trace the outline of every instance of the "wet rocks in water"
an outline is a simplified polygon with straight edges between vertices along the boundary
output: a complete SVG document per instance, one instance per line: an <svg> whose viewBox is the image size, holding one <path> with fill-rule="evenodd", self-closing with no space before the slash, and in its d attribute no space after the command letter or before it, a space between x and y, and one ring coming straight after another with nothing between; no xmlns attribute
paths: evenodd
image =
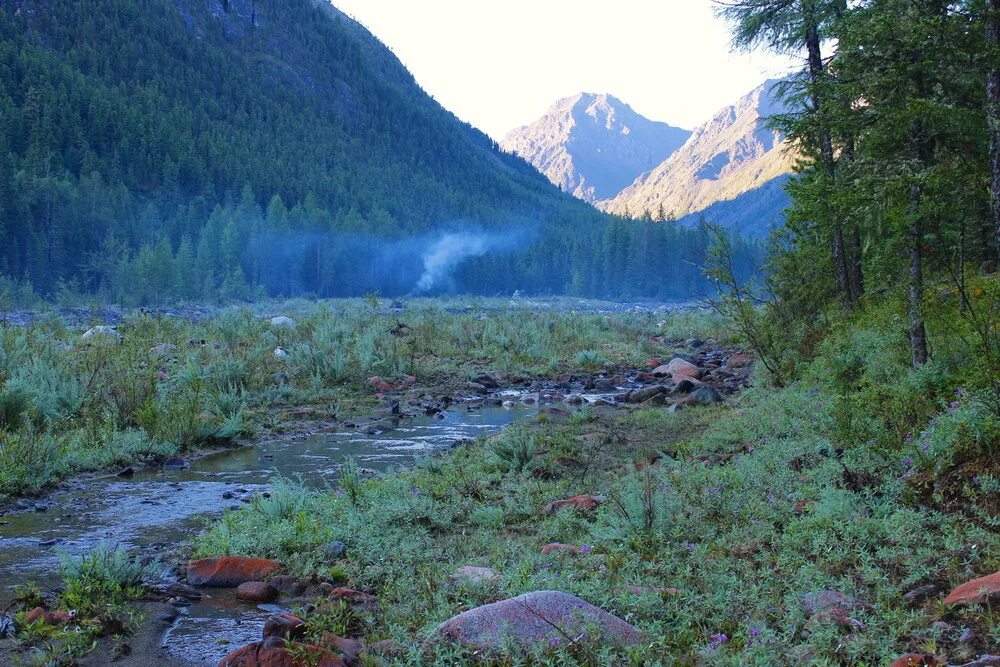
<svg viewBox="0 0 1000 667"><path fill-rule="evenodd" d="M452 576L452 580L458 583L462 583L479 584L499 579L500 575L492 569L487 567L471 566L463 566L458 568Z"/></svg>
<svg viewBox="0 0 1000 667"><path fill-rule="evenodd" d="M587 495L584 494L564 499L553 501L547 504L545 508L545 513L552 516L565 509L572 509L576 511L587 511L595 508L603 501L603 497Z"/></svg>
<svg viewBox="0 0 1000 667"><path fill-rule="evenodd" d="M471 381L466 384L466 389L471 392L475 394L484 395L488 393L488 388L482 384L477 382Z"/></svg>
<svg viewBox="0 0 1000 667"><path fill-rule="evenodd" d="M280 568L280 564L274 561L263 559L225 556L227 557L208 558L193 561L188 565L187 577L190 584L196 586L223 587L236 587L243 583L263 580L276 573Z"/></svg>
<svg viewBox="0 0 1000 667"><path fill-rule="evenodd" d="M630 403L642 403L660 394L665 394L669 389L663 385L655 385L633 391L628 393L625 400Z"/></svg>
<svg viewBox="0 0 1000 667"><path fill-rule="evenodd" d="M961 584L949 593L942 603L948 606L958 606L974 604L986 604L994 600L1000 599L1000 571L990 575Z"/></svg>
<svg viewBox="0 0 1000 667"><path fill-rule="evenodd" d="M499 388L499 383L495 378L488 374L482 374L472 379L471 382L472 382L490 389L495 389Z"/></svg>
<svg viewBox="0 0 1000 667"><path fill-rule="evenodd" d="M236 590L236 597L241 600L261 603L265 603L273 601L278 597L279 592L276 588L265 582L261 581L253 581L240 584Z"/></svg>
<svg viewBox="0 0 1000 667"><path fill-rule="evenodd" d="M17 627L15 621L11 616L4 615L0 615L0 639L2 639L13 636L17 631Z"/></svg>
<svg viewBox="0 0 1000 667"><path fill-rule="evenodd" d="M230 653L220 661L219 667L292 667L303 664L309 664L318 667L341 667L346 664L340 657L323 648L294 642L289 642L279 637L268 637L262 641L249 644ZM307 658L308 662L303 663L302 656Z"/></svg>
<svg viewBox="0 0 1000 667"><path fill-rule="evenodd" d="M155 590L161 594L173 598L181 598L193 601L197 601L202 599L202 593L197 589L187 585L177 582L165 582L156 586Z"/></svg>
<svg viewBox="0 0 1000 667"><path fill-rule="evenodd" d="M128 479L133 477L136 471L134 467L129 466L116 473L116 477Z"/></svg>
<svg viewBox="0 0 1000 667"><path fill-rule="evenodd" d="M265 621L263 629L263 638L274 637L278 637L284 639L297 639L304 635L306 631L306 624L303 619L293 614L285 612L281 612L269 616Z"/></svg>
<svg viewBox="0 0 1000 667"><path fill-rule="evenodd" d="M462 613L442 623L436 630L431 640L453 642L474 650L500 651L511 643L524 647L531 647L544 642L565 641L567 636L574 637L584 630L596 634L599 641L621 645L634 645L640 641L640 633L636 628L625 621L575 596L559 591L546 590L534 592L478 607Z"/></svg>

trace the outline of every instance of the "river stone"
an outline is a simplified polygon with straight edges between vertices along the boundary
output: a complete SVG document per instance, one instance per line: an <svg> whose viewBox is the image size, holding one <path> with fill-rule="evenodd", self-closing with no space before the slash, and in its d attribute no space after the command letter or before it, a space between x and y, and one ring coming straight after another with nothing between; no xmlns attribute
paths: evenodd
<svg viewBox="0 0 1000 667"><path fill-rule="evenodd" d="M709 386L702 386L690 394L687 401L693 404L708 405L722 402L722 398L718 391L714 388Z"/></svg>
<svg viewBox="0 0 1000 667"><path fill-rule="evenodd" d="M85 332L82 337L83 340L94 340L121 341L124 337L111 326L103 325L98 325Z"/></svg>
<svg viewBox="0 0 1000 667"><path fill-rule="evenodd" d="M225 587L236 587L243 583L265 579L280 569L280 564L274 561L263 559L224 556L224 557L202 559L193 561L189 564L187 576L189 584L196 586Z"/></svg>
<svg viewBox="0 0 1000 667"><path fill-rule="evenodd" d="M6 615L0 615L0 639L1 639L15 635L17 631L16 623L13 617Z"/></svg>
<svg viewBox="0 0 1000 667"><path fill-rule="evenodd" d="M952 590L942 603L947 606L957 606L973 604L985 604L995 599L1000 599L1000 571L994 574L964 583Z"/></svg>
<svg viewBox="0 0 1000 667"><path fill-rule="evenodd" d="M345 557L348 549L347 545L338 540L332 540L325 545L324 550L327 557L333 560L339 560Z"/></svg>
<svg viewBox="0 0 1000 667"><path fill-rule="evenodd" d="M636 628L623 620L598 608L575 596L560 591L542 590L481 606L459 614L439 625L431 639L451 641L472 649L500 650L506 646L508 640L523 647L530 647L555 637L562 641L568 636L575 637L585 631L594 633L603 641L623 645L633 645L640 641L640 633Z"/></svg>
<svg viewBox="0 0 1000 667"><path fill-rule="evenodd" d="M265 621L263 629L263 638L274 637L279 637L285 639L293 639L298 638L305 634L306 628L306 624L303 619L293 614L285 612L279 612L268 617Z"/></svg>
<svg viewBox="0 0 1000 667"><path fill-rule="evenodd" d="M254 602L266 603L274 600L278 597L279 592L276 588L265 582L259 581L253 581L240 584L236 590L236 595L238 599Z"/></svg>
<svg viewBox="0 0 1000 667"><path fill-rule="evenodd" d="M230 653L220 661L219 667L292 667L303 664L310 664L319 667L341 667L346 664L340 657L322 648L294 642L286 642L282 637L271 636L262 641L249 644ZM308 662L297 661L296 656L306 657Z"/></svg>

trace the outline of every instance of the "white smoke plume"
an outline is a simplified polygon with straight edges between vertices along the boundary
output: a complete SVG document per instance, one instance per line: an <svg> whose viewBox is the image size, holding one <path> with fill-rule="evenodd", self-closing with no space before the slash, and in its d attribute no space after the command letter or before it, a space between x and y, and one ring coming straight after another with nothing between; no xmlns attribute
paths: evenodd
<svg viewBox="0 0 1000 667"><path fill-rule="evenodd" d="M466 232L445 233L423 253L423 272L416 284L416 292L425 292L430 290L450 275L457 265L466 259L484 255L494 246L499 244L498 240L486 235Z"/></svg>

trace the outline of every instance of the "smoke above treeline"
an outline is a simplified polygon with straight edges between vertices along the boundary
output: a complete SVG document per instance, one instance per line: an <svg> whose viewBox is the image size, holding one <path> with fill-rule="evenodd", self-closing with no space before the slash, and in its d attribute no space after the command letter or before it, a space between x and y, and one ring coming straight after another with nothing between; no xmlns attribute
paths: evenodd
<svg viewBox="0 0 1000 667"><path fill-rule="evenodd" d="M264 287L268 293L285 295L308 294L330 296L376 292L389 296L448 293L468 290L470 286L456 283L456 273L471 260L486 257L497 259L530 245L535 235L533 230L523 227L497 232L468 225L404 239L388 239L371 235L328 232L271 232L249 239L244 263L250 267L252 282Z"/></svg>

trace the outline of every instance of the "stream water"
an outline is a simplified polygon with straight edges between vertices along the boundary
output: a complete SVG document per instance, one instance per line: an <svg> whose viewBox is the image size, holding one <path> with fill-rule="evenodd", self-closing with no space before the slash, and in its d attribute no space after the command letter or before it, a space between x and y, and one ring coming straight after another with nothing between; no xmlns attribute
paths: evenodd
<svg viewBox="0 0 1000 667"><path fill-rule="evenodd" d="M436 450L448 449L457 441L496 431L532 410L522 404L512 409L486 406L471 410L460 404L445 412L443 417L407 417L379 424L387 430L377 434L355 431L336 431L305 438L281 439L244 448L223 451L192 461L189 467L173 470L139 469L131 480L114 477L78 480L50 495L45 502L49 509L0 516L0 602L5 607L15 586L33 580L44 588L57 583L60 554L81 555L104 543L147 553L181 544L195 534L208 518L240 504L240 497L263 491L275 477L299 478L307 485L320 488L335 481L346 457L354 457L361 466L382 471L403 466ZM183 647L177 663L216 664L232 648L258 639L268 611L237 600L224 592L219 595L187 607L168 633L167 646Z"/></svg>

